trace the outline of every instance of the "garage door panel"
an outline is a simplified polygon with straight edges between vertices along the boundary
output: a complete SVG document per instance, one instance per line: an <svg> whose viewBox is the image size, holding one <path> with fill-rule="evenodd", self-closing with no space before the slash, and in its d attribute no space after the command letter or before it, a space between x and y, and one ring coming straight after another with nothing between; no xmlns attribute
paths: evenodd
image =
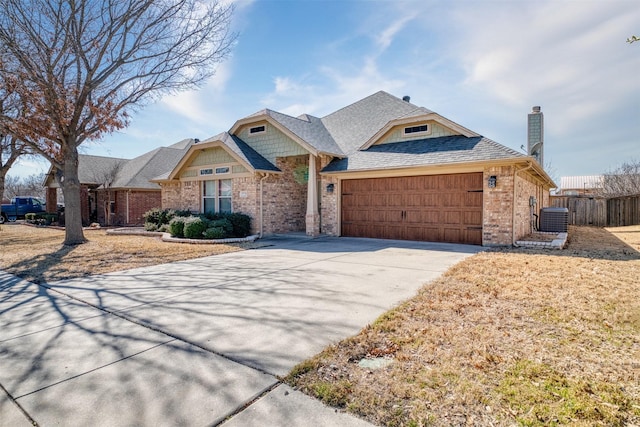
<svg viewBox="0 0 640 427"><path fill-rule="evenodd" d="M482 232L482 188L483 180L482 173L464 174L344 180L342 202L342 234L346 236L366 237L481 244Z"/></svg>

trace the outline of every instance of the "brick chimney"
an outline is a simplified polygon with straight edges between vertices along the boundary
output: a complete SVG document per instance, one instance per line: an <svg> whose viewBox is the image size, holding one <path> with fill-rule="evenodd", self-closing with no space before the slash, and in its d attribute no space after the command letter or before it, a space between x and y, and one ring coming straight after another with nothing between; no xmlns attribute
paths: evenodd
<svg viewBox="0 0 640 427"><path fill-rule="evenodd" d="M533 156L544 169L543 149L544 133L544 117L540 106L532 106L532 112L528 114L528 150L527 148L528 155Z"/></svg>

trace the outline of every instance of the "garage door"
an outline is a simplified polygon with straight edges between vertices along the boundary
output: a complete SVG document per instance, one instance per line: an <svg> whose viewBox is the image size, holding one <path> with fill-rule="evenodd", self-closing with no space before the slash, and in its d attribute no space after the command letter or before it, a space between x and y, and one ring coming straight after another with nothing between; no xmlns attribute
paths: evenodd
<svg viewBox="0 0 640 427"><path fill-rule="evenodd" d="M341 220L343 236L442 242L474 244L482 244L482 199L483 177L482 173L461 174L342 180Z"/></svg>

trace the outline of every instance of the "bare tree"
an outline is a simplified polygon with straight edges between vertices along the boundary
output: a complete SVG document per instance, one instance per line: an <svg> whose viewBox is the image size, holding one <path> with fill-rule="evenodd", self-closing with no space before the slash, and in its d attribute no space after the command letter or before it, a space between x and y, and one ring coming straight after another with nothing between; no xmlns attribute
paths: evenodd
<svg viewBox="0 0 640 427"><path fill-rule="evenodd" d="M45 198L45 191L43 184L45 177L44 172L39 174L33 174L22 178L15 176L7 175L5 183L5 195L7 199L20 196L30 196L37 197L44 200Z"/></svg>
<svg viewBox="0 0 640 427"><path fill-rule="evenodd" d="M166 93L198 87L215 73L215 66L228 56L235 38L229 29L233 6L216 1L178 0L0 0L0 50L6 53L5 63L0 68L0 77L16 94L26 113L21 117L0 116L0 120L15 136L51 162L61 185L66 205L66 224L65 245L71 245L85 242L82 226L78 172L78 148L84 141L99 139L107 133L126 127L132 110Z"/></svg>
<svg viewBox="0 0 640 427"><path fill-rule="evenodd" d="M112 187L124 163L115 163L102 170L95 170L93 176L93 182L98 183L98 190L104 192L105 197L103 201L103 207L102 205L106 225L112 225L111 211Z"/></svg>
<svg viewBox="0 0 640 427"><path fill-rule="evenodd" d="M614 197L640 194L640 160L631 160L630 162L626 162L615 169L604 174L603 179L603 187L601 191L601 195L607 197Z"/></svg>

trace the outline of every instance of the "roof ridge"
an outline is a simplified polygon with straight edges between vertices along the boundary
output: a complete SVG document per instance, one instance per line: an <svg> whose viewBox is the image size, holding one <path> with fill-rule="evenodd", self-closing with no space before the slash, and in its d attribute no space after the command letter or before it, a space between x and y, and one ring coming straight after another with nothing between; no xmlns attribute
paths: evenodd
<svg viewBox="0 0 640 427"><path fill-rule="evenodd" d="M351 103L337 110L322 117L321 120L325 120L324 119L334 115L337 113L342 111L358 103L360 103L364 101L377 95L382 94L395 98L394 96L382 90L379 90L379 91Z"/></svg>

